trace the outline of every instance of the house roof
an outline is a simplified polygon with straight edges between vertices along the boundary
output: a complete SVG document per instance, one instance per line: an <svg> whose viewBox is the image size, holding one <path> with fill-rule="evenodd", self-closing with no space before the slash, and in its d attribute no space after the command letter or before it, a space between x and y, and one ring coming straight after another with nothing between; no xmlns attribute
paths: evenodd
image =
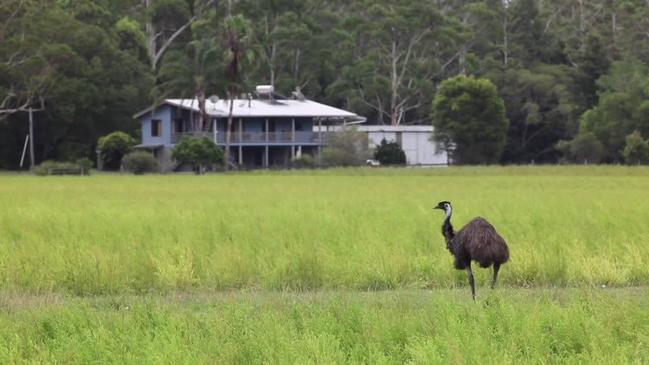
<svg viewBox="0 0 649 365"><path fill-rule="evenodd" d="M273 100L275 101L256 99L235 99L233 106L233 117L265 117L315 117L363 120L363 118L354 113L309 100ZM217 117L227 117L229 114L230 100L223 99L213 103L206 99L206 111L209 115ZM198 102L194 99L166 99L163 104L167 104L186 109L198 112ZM152 110L152 107L135 114L133 118L138 118L144 114Z"/></svg>

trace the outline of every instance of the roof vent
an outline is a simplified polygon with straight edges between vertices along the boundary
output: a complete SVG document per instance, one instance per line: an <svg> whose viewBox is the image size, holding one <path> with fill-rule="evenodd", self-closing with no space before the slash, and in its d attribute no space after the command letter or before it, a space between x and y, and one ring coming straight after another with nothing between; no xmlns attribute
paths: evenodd
<svg viewBox="0 0 649 365"><path fill-rule="evenodd" d="M294 99L301 101L305 101L307 99L301 91L299 86L296 86L296 90L292 92L292 95Z"/></svg>

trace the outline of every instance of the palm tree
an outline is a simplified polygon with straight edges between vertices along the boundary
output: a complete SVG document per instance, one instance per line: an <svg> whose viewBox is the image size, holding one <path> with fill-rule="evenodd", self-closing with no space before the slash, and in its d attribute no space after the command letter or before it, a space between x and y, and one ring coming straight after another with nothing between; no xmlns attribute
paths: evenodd
<svg viewBox="0 0 649 365"><path fill-rule="evenodd" d="M206 109L206 100L207 90L215 90L221 82L218 78L219 72L218 56L221 51L214 37L204 37L190 41L184 49L173 50L168 53L164 60L160 70L160 77L161 83L156 87L162 99L168 95L178 95L183 98L189 96L197 99L199 111L198 123L192 126L194 130L206 131L209 127L209 119Z"/></svg>
<svg viewBox="0 0 649 365"><path fill-rule="evenodd" d="M244 31L246 27L245 20L240 16L233 17L229 15L226 21L226 29L227 45L230 55L230 59L227 66L226 75L228 82L227 93L227 97L230 103L229 110L226 134L225 155L225 168L227 171L230 158L230 151L231 131L233 119L233 108L234 100L237 96L241 85L241 78L240 71L242 60L244 54L243 49Z"/></svg>

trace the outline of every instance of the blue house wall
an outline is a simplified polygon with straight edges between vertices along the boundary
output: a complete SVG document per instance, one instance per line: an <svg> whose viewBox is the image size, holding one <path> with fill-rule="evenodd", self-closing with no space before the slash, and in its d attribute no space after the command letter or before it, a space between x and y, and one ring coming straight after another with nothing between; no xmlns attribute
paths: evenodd
<svg viewBox="0 0 649 365"><path fill-rule="evenodd" d="M258 118L246 118L244 119L243 120L243 131L246 132L258 133L263 132L265 121L264 119Z"/></svg>
<svg viewBox="0 0 649 365"><path fill-rule="evenodd" d="M171 145L171 132L172 125L171 121L175 118L175 110L176 108L169 105L162 105L152 113L149 112L142 116L142 144L147 145ZM161 131L160 136L155 137L151 135L151 121L156 119L161 121Z"/></svg>
<svg viewBox="0 0 649 365"><path fill-rule="evenodd" d="M178 118L184 120L183 132L190 132L190 112L171 105L160 105L153 113L149 112L141 116L142 144L150 146L155 145L160 145L171 146L174 139L172 138L174 125L173 121ZM252 133L263 133L265 130L266 122L265 118L245 118L242 119L243 132ZM271 131L276 132L291 132L292 128L292 118L288 117L282 118L269 118L269 123L272 123ZM296 132L312 132L314 124L313 118L295 118ZM161 130L159 136L151 136L151 130L152 120L161 120ZM227 118L219 118L218 123L218 128L219 132L225 132L227 122ZM239 123L239 118L235 118L233 122L233 129L238 131Z"/></svg>

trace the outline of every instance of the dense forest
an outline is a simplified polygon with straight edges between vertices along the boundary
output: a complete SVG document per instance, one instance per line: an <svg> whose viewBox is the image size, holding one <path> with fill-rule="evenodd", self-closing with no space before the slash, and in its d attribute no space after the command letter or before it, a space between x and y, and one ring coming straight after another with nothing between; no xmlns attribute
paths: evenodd
<svg viewBox="0 0 649 365"><path fill-rule="evenodd" d="M624 162L631 144L646 147L649 136L649 0L203 0L1 0L0 5L0 168L13 169L18 165L28 125L28 108L34 110L36 160L69 160L93 156L98 137L119 129L137 137L138 127L131 115L167 97L196 97L203 100L213 93L223 97L234 90L247 93L257 84L273 84L279 93L288 94L298 86L307 97L367 116L369 124L431 124L434 100L443 81L462 74L491 81L503 103L507 122L505 144L496 159L497 163ZM234 79L229 72L232 57L237 57L238 70Z"/></svg>

